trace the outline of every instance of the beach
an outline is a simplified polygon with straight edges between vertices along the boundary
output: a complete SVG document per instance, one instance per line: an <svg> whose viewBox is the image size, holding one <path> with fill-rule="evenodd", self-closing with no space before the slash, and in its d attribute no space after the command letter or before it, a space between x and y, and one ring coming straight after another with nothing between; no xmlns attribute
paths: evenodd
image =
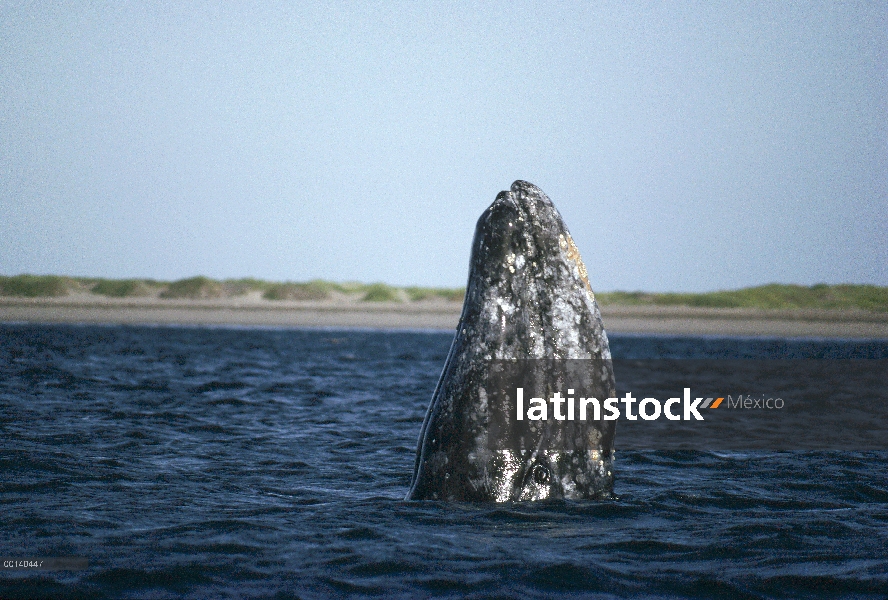
<svg viewBox="0 0 888 600"><path fill-rule="evenodd" d="M369 302L340 298L323 301L271 301L255 293L241 296L215 299L110 298L89 294L77 294L55 298L0 297L0 322L48 323L159 324L233 326L361 328L384 329L425 329L452 330L456 327L462 307L461 303L438 299L410 302ZM612 305L600 308L605 327L609 333L635 334L741 336L888 339L888 313L857 310L794 309L790 310L703 308L680 306L626 306Z"/></svg>

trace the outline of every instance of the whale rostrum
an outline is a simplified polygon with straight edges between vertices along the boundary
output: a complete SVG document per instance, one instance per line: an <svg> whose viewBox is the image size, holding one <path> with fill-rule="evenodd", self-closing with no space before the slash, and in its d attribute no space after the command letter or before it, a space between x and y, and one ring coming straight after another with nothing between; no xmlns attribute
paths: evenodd
<svg viewBox="0 0 888 600"><path fill-rule="evenodd" d="M518 381L528 386L528 393L548 398L555 392L574 393L560 386L574 386L600 399L616 396L609 345L585 265L558 211L539 187L517 180L508 191L501 192L476 222L465 301L456 334L422 426L408 500L505 501L600 498L609 496L613 487L613 453L614 421L534 419L518 415L515 402Z"/></svg>

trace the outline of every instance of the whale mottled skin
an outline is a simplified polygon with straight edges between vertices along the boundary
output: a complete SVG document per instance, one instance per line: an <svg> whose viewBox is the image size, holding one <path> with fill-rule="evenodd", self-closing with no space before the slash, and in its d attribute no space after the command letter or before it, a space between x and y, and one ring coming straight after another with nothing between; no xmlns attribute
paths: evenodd
<svg viewBox="0 0 888 600"><path fill-rule="evenodd" d="M548 197L535 185L517 180L508 191L502 191L478 220L473 245L465 302L457 331L422 427L408 500L483 501L516 501L560 498L583 499L609 497L613 488L613 457L614 421L571 421L518 419L514 391L496 388L494 372L498 365L529 364L535 372L530 379L545 387L547 395L564 382L564 364L580 370L585 387L600 399L616 397L609 345L585 266L562 218Z"/></svg>

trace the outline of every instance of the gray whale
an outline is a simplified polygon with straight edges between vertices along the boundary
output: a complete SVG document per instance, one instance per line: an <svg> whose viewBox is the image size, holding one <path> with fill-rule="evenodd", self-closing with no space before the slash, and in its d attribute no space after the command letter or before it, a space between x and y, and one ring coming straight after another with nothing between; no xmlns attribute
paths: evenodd
<svg viewBox="0 0 888 600"><path fill-rule="evenodd" d="M585 386L600 398L616 397L609 345L584 263L561 217L549 198L535 185L517 180L508 191L501 192L478 220L473 243L466 295L458 328L421 429L411 486L406 500L503 501L603 498L612 493L614 421L518 420L514 392L498 388L496 373L512 364L549 393L563 383L565 364L580 372Z"/></svg>

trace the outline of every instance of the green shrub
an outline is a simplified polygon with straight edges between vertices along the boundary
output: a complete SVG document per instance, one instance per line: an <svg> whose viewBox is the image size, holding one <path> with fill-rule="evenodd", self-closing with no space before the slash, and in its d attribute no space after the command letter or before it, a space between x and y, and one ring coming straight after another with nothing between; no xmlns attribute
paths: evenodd
<svg viewBox="0 0 888 600"><path fill-rule="evenodd" d="M101 279L89 289L93 293L110 297L134 297L150 295L152 291L148 283L142 280L133 279L121 280L113 280Z"/></svg>
<svg viewBox="0 0 888 600"><path fill-rule="evenodd" d="M465 290L461 288L438 288L416 287L403 288L411 301L420 301L438 297L450 301L463 301Z"/></svg>
<svg viewBox="0 0 888 600"><path fill-rule="evenodd" d="M332 286L326 282L320 280L317 280L305 283L296 283L274 284L269 287L262 296L270 300L288 300L315 301L327 299L329 297Z"/></svg>
<svg viewBox="0 0 888 600"><path fill-rule="evenodd" d="M241 296L253 291L261 291L266 292L269 288L270 284L262 280L251 278L241 278L239 279L228 279L222 282L223 292L225 296Z"/></svg>
<svg viewBox="0 0 888 600"><path fill-rule="evenodd" d="M453 302L463 302L464 300L466 291L465 288L458 288L452 289L441 290L441 295L447 300Z"/></svg>
<svg viewBox="0 0 888 600"><path fill-rule="evenodd" d="M888 311L888 287L883 287L871 285L836 285L829 291L836 296L836 298L853 305L862 309L878 311Z"/></svg>
<svg viewBox="0 0 888 600"><path fill-rule="evenodd" d="M408 287L403 290L408 294L410 301L420 301L437 296L435 288L412 287Z"/></svg>
<svg viewBox="0 0 888 600"><path fill-rule="evenodd" d="M339 284L329 284L332 286L338 291L348 294L359 293L365 293L370 286L359 282L355 282L346 282Z"/></svg>
<svg viewBox="0 0 888 600"><path fill-rule="evenodd" d="M760 286L729 291L719 291L707 293L667 293L651 294L640 292L613 292L597 294L596 298L603 305L661 305L722 308L794 309L798 308L821 309L859 309L877 311L888 311L888 288L869 285L837 285L817 284L810 287L784 284L769 284Z"/></svg>
<svg viewBox="0 0 888 600"><path fill-rule="evenodd" d="M11 277L0 277L0 294L8 296L37 297L55 297L67 295L68 289L72 282L69 278L57 276L38 276L25 274Z"/></svg>
<svg viewBox="0 0 888 600"><path fill-rule="evenodd" d="M378 283L367 286L363 301L372 302L395 302L400 301L397 291L397 289L382 283Z"/></svg>
<svg viewBox="0 0 888 600"><path fill-rule="evenodd" d="M595 298L600 305L641 305L653 303L653 295L643 292L627 292L618 291L614 292L609 292L595 293Z"/></svg>
<svg viewBox="0 0 888 600"><path fill-rule="evenodd" d="M206 277L200 276L172 282L159 296L163 298L180 299L196 299L219 298L224 296L224 290L222 284Z"/></svg>

